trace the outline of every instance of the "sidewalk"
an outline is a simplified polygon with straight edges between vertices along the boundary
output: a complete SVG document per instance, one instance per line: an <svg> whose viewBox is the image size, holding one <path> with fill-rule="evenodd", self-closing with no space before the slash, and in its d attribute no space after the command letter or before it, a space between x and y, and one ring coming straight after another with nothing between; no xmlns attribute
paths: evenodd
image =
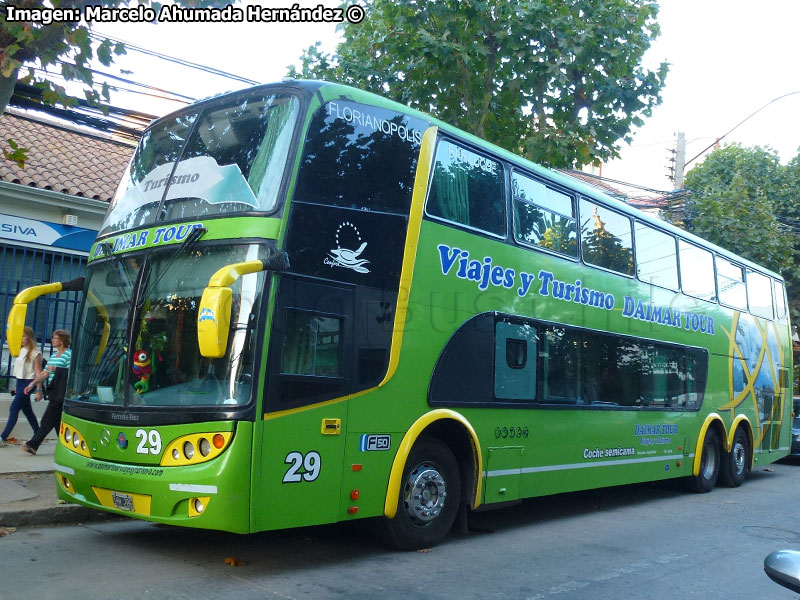
<svg viewBox="0 0 800 600"><path fill-rule="evenodd" d="M55 432L51 432L35 456L21 450L20 444L33 434L23 414L20 418L9 439L16 438L17 443L9 443L4 447L0 447L0 537L3 528L44 525L115 518L113 515L73 504L62 504L57 497L53 461L57 441ZM0 394L0 431L5 427L11 398L8 394ZM46 402L34 403L34 411L39 419L46 408Z"/></svg>

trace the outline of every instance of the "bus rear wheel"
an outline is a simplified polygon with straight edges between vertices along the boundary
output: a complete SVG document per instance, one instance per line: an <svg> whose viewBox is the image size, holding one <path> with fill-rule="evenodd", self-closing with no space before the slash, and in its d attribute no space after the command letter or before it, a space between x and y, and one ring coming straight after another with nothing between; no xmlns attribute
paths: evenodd
<svg viewBox="0 0 800 600"><path fill-rule="evenodd" d="M420 438L410 452L403 473L402 484L399 495L396 516L392 519L383 518L376 521L374 530L378 538L392 547L403 550L417 550L431 547L442 541L451 529L457 513L461 496L459 468L454 455L445 444L434 438Z"/></svg>
<svg viewBox="0 0 800 600"><path fill-rule="evenodd" d="M744 427L739 427L735 432L730 452L724 454L721 466L720 477L720 481L725 485L731 487L738 487L744 482L749 471L750 461L749 439Z"/></svg>
<svg viewBox="0 0 800 600"><path fill-rule="evenodd" d="M715 487L720 471L720 447L717 433L712 429L708 429L703 442L701 460L699 474L690 476L688 480L689 488L696 493L706 493L711 491Z"/></svg>

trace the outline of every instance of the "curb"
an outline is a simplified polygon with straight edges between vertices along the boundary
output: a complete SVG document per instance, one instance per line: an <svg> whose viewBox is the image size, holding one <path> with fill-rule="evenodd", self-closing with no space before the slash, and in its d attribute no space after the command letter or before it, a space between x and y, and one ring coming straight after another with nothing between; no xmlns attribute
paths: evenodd
<svg viewBox="0 0 800 600"><path fill-rule="evenodd" d="M16 527L55 525L80 522L106 521L119 519L123 517L114 514L95 510L84 506L66 504L48 508L33 510L23 510L0 513L0 527Z"/></svg>

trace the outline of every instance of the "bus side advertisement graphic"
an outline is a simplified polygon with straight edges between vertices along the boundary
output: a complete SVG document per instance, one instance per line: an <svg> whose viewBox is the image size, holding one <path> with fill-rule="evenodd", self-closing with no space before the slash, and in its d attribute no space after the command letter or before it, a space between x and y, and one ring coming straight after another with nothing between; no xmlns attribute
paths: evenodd
<svg viewBox="0 0 800 600"><path fill-rule="evenodd" d="M484 257L483 261L471 260L469 251L439 243L438 248L442 274L446 276L452 272L460 279L475 281L481 291L486 290L489 285L511 289L515 288L518 296L525 297L533 287L533 282L540 281L538 292L540 296L611 311L618 305L616 299L612 292L591 289L584 286L581 280L568 283L557 279L551 271L540 270L537 275L521 271L517 280L516 270L497 265L491 256ZM710 335L715 335L715 325L713 317L700 313L684 312L665 306L655 305L647 301L624 295L621 315L624 317Z"/></svg>

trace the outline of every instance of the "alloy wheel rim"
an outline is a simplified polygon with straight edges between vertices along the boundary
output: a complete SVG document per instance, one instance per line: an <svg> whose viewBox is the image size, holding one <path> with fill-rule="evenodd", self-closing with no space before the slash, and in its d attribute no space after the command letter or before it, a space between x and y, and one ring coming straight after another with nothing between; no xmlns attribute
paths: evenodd
<svg viewBox="0 0 800 600"><path fill-rule="evenodd" d="M439 516L444 507L447 494L445 481L438 469L433 464L423 463L412 469L408 476L404 489L404 505L406 513L412 521L419 525L426 525Z"/></svg>

